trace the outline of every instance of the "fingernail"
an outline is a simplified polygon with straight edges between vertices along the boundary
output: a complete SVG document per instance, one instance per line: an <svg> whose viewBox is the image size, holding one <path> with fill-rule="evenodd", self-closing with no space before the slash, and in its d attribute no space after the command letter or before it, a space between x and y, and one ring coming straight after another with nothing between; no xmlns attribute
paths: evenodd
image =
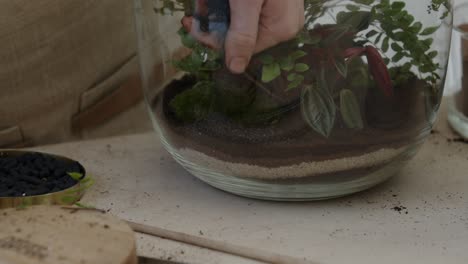
<svg viewBox="0 0 468 264"><path fill-rule="evenodd" d="M247 66L248 60L242 57L236 57L232 59L231 60L229 66L230 70L234 73L243 73L245 70Z"/></svg>

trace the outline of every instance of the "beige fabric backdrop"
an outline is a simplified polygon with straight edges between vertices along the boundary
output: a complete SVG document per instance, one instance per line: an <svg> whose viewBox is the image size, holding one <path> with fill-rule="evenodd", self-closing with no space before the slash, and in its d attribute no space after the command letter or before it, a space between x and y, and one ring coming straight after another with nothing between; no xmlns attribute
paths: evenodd
<svg viewBox="0 0 468 264"><path fill-rule="evenodd" d="M0 147L19 145L27 143L38 144L55 142L149 130L151 126L142 103L137 104L120 115L95 128L81 131L72 131L71 124L73 117L107 96L123 82L133 75L137 74L136 43L133 14L133 0L0 0Z"/></svg>

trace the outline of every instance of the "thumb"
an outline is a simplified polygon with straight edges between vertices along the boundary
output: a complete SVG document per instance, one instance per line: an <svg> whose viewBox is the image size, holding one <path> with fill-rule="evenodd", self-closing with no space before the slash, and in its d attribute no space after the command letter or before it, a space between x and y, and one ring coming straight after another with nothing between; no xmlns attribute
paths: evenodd
<svg viewBox="0 0 468 264"><path fill-rule="evenodd" d="M226 58L226 63L231 72L239 74L244 72L249 63L254 52L257 40L260 16L264 0L230 0L231 18L231 22L225 42Z"/></svg>

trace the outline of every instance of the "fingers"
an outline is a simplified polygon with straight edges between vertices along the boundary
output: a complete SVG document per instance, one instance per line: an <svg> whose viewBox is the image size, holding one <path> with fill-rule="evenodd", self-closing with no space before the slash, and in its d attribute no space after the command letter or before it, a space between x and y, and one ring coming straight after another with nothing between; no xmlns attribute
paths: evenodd
<svg viewBox="0 0 468 264"><path fill-rule="evenodd" d="M294 38L303 27L305 22L304 0L270 0L262 12L263 14L260 23L257 42L255 50L255 54L272 47L280 43Z"/></svg>
<svg viewBox="0 0 468 264"><path fill-rule="evenodd" d="M194 19L192 25L192 29L190 33L193 37L203 44L208 47L216 50L221 49L223 41L223 39L219 37L216 31L204 32L200 30L200 21L196 19Z"/></svg>
<svg viewBox="0 0 468 264"><path fill-rule="evenodd" d="M257 41L260 16L264 0L230 0L231 16L231 24L227 35L225 44L226 56L226 63L229 69L234 73L240 73L244 72L251 58L254 53Z"/></svg>
<svg viewBox="0 0 468 264"><path fill-rule="evenodd" d="M200 22L191 16L186 16L181 20L182 25L186 32L188 32L191 36L204 45L210 48L217 50L221 49L223 40L223 37L219 33L215 31L211 32L204 32L200 30Z"/></svg>
<svg viewBox="0 0 468 264"><path fill-rule="evenodd" d="M192 31L193 19L193 17L191 16L184 16L181 21L181 23L185 30L189 33Z"/></svg>
<svg viewBox="0 0 468 264"><path fill-rule="evenodd" d="M244 72L250 61L253 54L264 50L295 37L304 24L304 0L229 0L231 13L231 23L224 44L226 55L226 64L233 73L240 73ZM202 26L201 21L192 17L182 19L182 24L187 31L200 42L209 47L216 49L221 49L225 28L219 32L215 30L208 32L201 30ZM207 15L206 0L197 0L197 12L202 14Z"/></svg>

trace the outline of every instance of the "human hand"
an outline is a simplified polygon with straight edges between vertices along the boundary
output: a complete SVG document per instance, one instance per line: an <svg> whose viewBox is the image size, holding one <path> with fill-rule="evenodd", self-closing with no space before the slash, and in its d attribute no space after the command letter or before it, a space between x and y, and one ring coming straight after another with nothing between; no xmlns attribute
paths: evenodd
<svg viewBox="0 0 468 264"><path fill-rule="evenodd" d="M294 38L304 24L305 19L304 14L304 0L230 0L231 12L231 24L225 41L226 59L226 63L229 69L234 73L240 73L244 72L253 54L274 46L281 42Z"/></svg>
<svg viewBox="0 0 468 264"><path fill-rule="evenodd" d="M304 0L229 0L231 21L229 29L222 29L222 23L214 24L218 26L217 30L208 30L208 32L201 31L203 21L189 17L184 18L182 22L186 30L200 42L212 48L221 48L223 37L219 34L224 34L223 30L227 30L226 38L224 42L224 46L226 54L226 64L233 73L243 73L248 65L253 54L257 53L274 46L281 42L294 38L299 31L303 27L305 19L304 12ZM210 16L209 9L205 6L209 5L208 0L197 0L196 13L200 16Z"/></svg>

